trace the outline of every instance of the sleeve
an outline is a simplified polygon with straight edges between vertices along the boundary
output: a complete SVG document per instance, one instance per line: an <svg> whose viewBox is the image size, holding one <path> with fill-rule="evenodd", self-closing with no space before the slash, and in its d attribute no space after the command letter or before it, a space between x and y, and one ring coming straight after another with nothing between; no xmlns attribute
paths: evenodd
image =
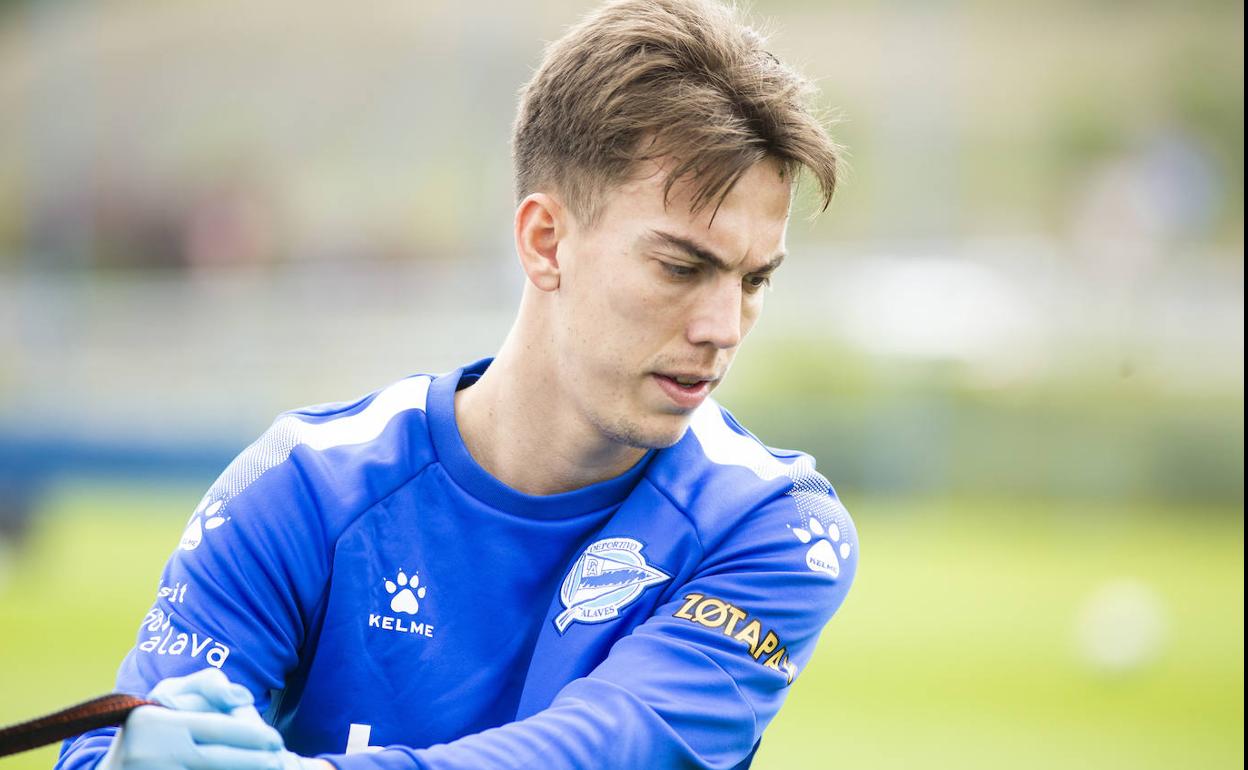
<svg viewBox="0 0 1248 770"><path fill-rule="evenodd" d="M185 675L209 666L223 670L231 680L251 689L262 714L297 663L311 611L323 589L328 556L318 509L302 471L281 440L281 420L228 467L195 509L177 547L163 569L154 604L142 619L135 644L121 664L116 680L116 691L143 695L163 678ZM55 769L84 770L97 766L117 729L106 727L65 741Z"/></svg>
<svg viewBox="0 0 1248 770"><path fill-rule="evenodd" d="M538 767L554 770L684 768L746 768L766 727L779 710L790 685L810 659L822 628L843 602L856 572L858 543L852 522L830 488L813 513L808 498L782 495L752 513L704 558L698 570L645 622L615 644L605 660L587 676L567 684L548 708L526 719L426 749L391 747L377 753L324 756L343 770L507 770Z"/></svg>

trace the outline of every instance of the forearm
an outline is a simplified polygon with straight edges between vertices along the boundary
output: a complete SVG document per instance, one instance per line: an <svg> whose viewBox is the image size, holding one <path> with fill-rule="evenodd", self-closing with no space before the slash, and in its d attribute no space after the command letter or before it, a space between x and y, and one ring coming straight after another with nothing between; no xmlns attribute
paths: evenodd
<svg viewBox="0 0 1248 770"><path fill-rule="evenodd" d="M699 739L703 752L696 751L663 714L628 690L606 681L586 679L572 684L552 707L529 718L422 750L394 746L378 752L327 757L340 770L527 770L538 767L548 770L623 770L732 768L749 755L753 743L752 718L742 704L725 703L721 715L707 715L704 729L720 736L715 745Z"/></svg>
<svg viewBox="0 0 1248 770"><path fill-rule="evenodd" d="M67 740L62 745L61 751L53 770L95 770L106 753L119 728L109 727L95 730Z"/></svg>

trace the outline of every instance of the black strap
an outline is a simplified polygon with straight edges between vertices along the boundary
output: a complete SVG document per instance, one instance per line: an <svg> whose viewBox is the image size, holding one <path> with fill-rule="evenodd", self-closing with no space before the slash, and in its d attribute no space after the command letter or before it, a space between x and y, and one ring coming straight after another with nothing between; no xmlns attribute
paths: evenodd
<svg viewBox="0 0 1248 770"><path fill-rule="evenodd" d="M132 710L142 705L161 705L156 702L130 695L115 693L92 699L47 715L14 725L0 728L0 756L15 754L66 739L94 729L122 725Z"/></svg>

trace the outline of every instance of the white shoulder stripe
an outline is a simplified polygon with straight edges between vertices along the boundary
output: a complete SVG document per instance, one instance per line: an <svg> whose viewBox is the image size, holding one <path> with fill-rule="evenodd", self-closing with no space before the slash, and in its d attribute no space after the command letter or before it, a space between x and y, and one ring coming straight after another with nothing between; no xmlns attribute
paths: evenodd
<svg viewBox="0 0 1248 770"><path fill-rule="evenodd" d="M828 481L816 471L810 458L801 454L790 462L781 461L753 437L740 434L728 425L717 403L709 400L695 411L690 426L708 460L720 465L733 465L747 468L762 480L768 481L781 477L788 477L793 485L786 493L794 498L798 512L804 517L816 517L824 527L836 526L840 531L848 525L847 513L835 495Z"/></svg>
<svg viewBox="0 0 1248 770"><path fill-rule="evenodd" d="M319 451L338 446L366 443L378 437L394 416L403 411L426 408L427 395L431 380L425 376L407 378L382 390L364 410L356 414L319 423L306 423L291 415L281 419L297 422L301 443Z"/></svg>
<svg viewBox="0 0 1248 770"><path fill-rule="evenodd" d="M402 380L384 389L359 413L315 423L305 421L294 415L286 415L280 418L258 439L234 459L209 490L193 513L180 545L183 550L192 550L199 545L204 531L213 529L229 520L224 510L230 501L272 468L286 461L295 447L302 445L321 451L341 446L364 444L377 438L396 415L407 410L425 410L431 377L417 376Z"/></svg>
<svg viewBox="0 0 1248 770"><path fill-rule="evenodd" d="M707 458L716 464L741 466L753 471L761 480L771 480L788 474L790 466L776 458L759 442L736 432L727 424L717 403L708 400L694 412L690 426L702 447Z"/></svg>

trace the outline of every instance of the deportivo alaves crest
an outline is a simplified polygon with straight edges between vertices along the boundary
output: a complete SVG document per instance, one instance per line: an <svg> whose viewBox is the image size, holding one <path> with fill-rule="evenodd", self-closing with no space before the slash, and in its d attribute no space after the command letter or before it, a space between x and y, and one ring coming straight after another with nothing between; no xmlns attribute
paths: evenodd
<svg viewBox="0 0 1248 770"><path fill-rule="evenodd" d="M573 565L562 583L560 597L565 610L554 619L555 626L562 635L573 622L599 623L611 620L618 616L621 609L635 601L648 587L670 580L669 575L647 563L641 553L642 543L629 538L611 538L598 541L588 546Z"/></svg>

